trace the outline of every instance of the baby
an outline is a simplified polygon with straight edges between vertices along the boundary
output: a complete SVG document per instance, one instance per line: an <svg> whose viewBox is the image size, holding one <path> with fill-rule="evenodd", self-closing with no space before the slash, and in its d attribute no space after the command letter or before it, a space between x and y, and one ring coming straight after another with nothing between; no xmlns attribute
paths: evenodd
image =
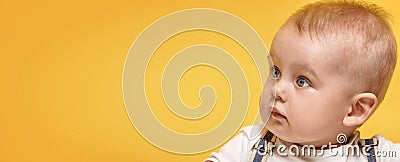
<svg viewBox="0 0 400 162"><path fill-rule="evenodd" d="M270 53L274 66L271 77L276 80L275 89L275 101L272 107L271 116L266 123L266 130L263 125L246 127L234 138L221 148L220 153L213 153L206 161L232 162L237 161L316 161L400 161L400 144L394 144L380 135L364 140L359 138L359 133L356 129L366 122L383 100L393 73L397 59L396 41L387 20L389 16L385 11L375 5L363 2L343 1L324 1L307 5L292 15L279 30L275 36L272 43ZM249 137L250 130L258 129L264 132L254 139ZM261 109L267 109L261 105Z"/></svg>

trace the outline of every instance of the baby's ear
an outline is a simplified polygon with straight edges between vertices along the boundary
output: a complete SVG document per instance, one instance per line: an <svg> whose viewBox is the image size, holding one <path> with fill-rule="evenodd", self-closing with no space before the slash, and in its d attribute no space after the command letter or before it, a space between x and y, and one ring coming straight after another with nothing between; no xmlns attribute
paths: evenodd
<svg viewBox="0 0 400 162"><path fill-rule="evenodd" d="M372 93L361 93L354 96L351 106L348 109L348 111L346 115L343 120L343 124L346 126L359 126L366 122L369 117L370 117L377 107L378 105L378 101L376 95Z"/></svg>

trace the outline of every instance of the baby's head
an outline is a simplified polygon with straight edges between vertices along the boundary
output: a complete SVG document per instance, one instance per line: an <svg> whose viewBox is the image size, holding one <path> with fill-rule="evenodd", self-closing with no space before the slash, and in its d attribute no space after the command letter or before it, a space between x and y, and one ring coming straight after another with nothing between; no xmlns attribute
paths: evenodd
<svg viewBox="0 0 400 162"><path fill-rule="evenodd" d="M275 90L276 94L273 112L267 124L267 128L281 139L290 142L320 146L330 142L335 143L337 135L341 133L349 135L367 120L377 107L384 97L393 73L396 62L396 41L387 21L388 15L385 11L375 5L362 2L326 1L307 5L292 15L276 34L271 46L271 56L275 67L272 73L276 81Z"/></svg>

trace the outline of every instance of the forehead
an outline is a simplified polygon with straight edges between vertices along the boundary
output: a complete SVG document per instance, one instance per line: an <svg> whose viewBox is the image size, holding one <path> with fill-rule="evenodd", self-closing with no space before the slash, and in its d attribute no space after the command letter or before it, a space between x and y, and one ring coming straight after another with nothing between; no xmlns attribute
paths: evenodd
<svg viewBox="0 0 400 162"><path fill-rule="evenodd" d="M274 64L289 65L293 67L301 67L312 68L316 71L320 71L329 72L337 71L337 64L341 62L340 54L335 53L336 49L332 47L310 39L307 34L299 34L294 27L284 26L278 31L273 40L270 53L273 60Z"/></svg>

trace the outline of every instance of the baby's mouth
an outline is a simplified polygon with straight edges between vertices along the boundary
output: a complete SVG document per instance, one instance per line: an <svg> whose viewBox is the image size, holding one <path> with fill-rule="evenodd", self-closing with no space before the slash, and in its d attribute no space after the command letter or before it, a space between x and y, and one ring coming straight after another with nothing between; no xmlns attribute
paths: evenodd
<svg viewBox="0 0 400 162"><path fill-rule="evenodd" d="M272 116L277 119L287 119L286 116L282 115L278 110L276 107L273 107L272 111L271 112L271 116Z"/></svg>

